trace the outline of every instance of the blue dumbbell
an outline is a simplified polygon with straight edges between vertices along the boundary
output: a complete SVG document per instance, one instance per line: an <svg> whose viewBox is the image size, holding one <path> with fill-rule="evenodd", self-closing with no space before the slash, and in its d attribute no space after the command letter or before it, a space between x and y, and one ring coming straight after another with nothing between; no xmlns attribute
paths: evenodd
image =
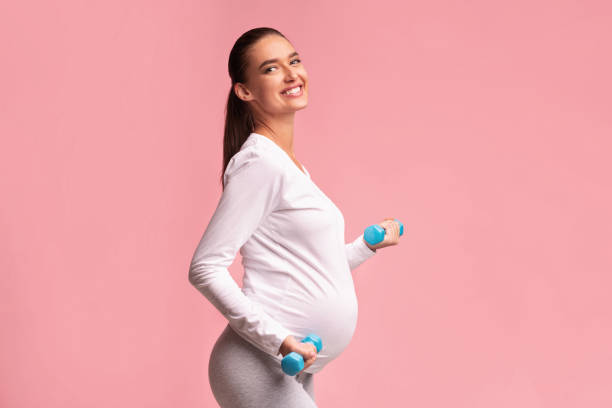
<svg viewBox="0 0 612 408"><path fill-rule="evenodd" d="M282 368L285 373L292 376L297 374L299 372L304 368L304 359L299 353L295 352L290 352L282 359L281 364ZM316 348L318 353L322 348L322 342L320 337L314 334L309 334L300 342L304 343L308 342L313 344Z"/></svg>
<svg viewBox="0 0 612 408"><path fill-rule="evenodd" d="M374 245L384 240L385 233L385 229L379 225L375 224L370 226L365 229L364 233L364 237L365 241L371 245ZM393 219L399 224L400 230L400 236L403 235L403 225L398 219Z"/></svg>

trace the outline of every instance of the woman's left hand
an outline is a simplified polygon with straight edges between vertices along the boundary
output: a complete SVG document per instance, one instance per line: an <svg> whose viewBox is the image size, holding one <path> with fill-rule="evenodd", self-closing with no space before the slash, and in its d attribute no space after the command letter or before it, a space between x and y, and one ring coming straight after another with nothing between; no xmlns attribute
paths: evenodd
<svg viewBox="0 0 612 408"><path fill-rule="evenodd" d="M383 248L389 246L398 244L400 235L399 232L400 228L398 223L394 219L393 217L388 217L378 224L385 229L385 235L383 241L380 242L374 245L369 244L364 239L364 241L369 248L374 251L379 248Z"/></svg>

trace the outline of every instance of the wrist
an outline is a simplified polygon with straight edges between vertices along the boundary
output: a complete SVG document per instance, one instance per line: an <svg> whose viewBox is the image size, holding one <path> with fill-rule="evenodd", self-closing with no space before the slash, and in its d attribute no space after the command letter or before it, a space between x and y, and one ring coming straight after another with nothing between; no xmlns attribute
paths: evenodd
<svg viewBox="0 0 612 408"><path fill-rule="evenodd" d="M373 252L376 252L376 248L375 248L371 245L364 239L363 240L363 241L368 248Z"/></svg>
<svg viewBox="0 0 612 408"><path fill-rule="evenodd" d="M289 345L292 341L293 339L291 335L288 335L284 340L279 349L280 354L284 356L289 353Z"/></svg>

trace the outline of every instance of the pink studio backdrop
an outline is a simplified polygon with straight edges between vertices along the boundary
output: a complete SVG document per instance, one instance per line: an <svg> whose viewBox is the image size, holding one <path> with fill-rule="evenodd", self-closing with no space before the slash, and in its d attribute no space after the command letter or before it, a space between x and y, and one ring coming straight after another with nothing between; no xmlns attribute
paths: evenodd
<svg viewBox="0 0 612 408"><path fill-rule="evenodd" d="M399 245L385 249L354 271L360 313L356 334L345 353L314 378L318 406L389 407L612 407L612 227L611 6L605 1L529 1L502 2L472 1L280 2L116 1L6 2L0 11L0 87L1 279L0 407L215 407L206 370L210 351L227 321L187 280L190 258L219 199L224 105L230 84L226 59L237 36L251 28L271 25L287 35L301 55L310 79L309 106L296 114L295 151L316 182L345 213L347 240L388 215L404 221L406 230ZM230 270L240 284L242 272L239 255Z"/></svg>

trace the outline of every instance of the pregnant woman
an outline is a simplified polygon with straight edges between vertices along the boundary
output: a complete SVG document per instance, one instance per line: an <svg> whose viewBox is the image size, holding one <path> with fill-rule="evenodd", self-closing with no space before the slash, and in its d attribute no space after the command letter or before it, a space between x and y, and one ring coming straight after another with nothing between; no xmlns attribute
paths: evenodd
<svg viewBox="0 0 612 408"><path fill-rule="evenodd" d="M220 406L232 408L315 407L313 376L348 346L355 329L358 309L351 271L382 248L399 243L399 225L390 217L377 224L386 230L384 240L373 246L366 242L362 234L346 244L344 238L344 218L337 206L318 188L305 167L297 159L293 151L294 121L295 112L307 106L308 76L300 58L291 43L277 30L265 27L249 30L238 39L231 50L228 67L232 83L227 103L223 150L222 196L196 249L190 265L189 280L229 321L215 344L209 360L208 375L213 394ZM286 375L281 368L281 359L293 351L304 358L304 369L295 376ZM239 250L242 257L244 276L242 290L227 271ZM299 342L310 332L322 338L323 348L318 352L313 344Z"/></svg>

